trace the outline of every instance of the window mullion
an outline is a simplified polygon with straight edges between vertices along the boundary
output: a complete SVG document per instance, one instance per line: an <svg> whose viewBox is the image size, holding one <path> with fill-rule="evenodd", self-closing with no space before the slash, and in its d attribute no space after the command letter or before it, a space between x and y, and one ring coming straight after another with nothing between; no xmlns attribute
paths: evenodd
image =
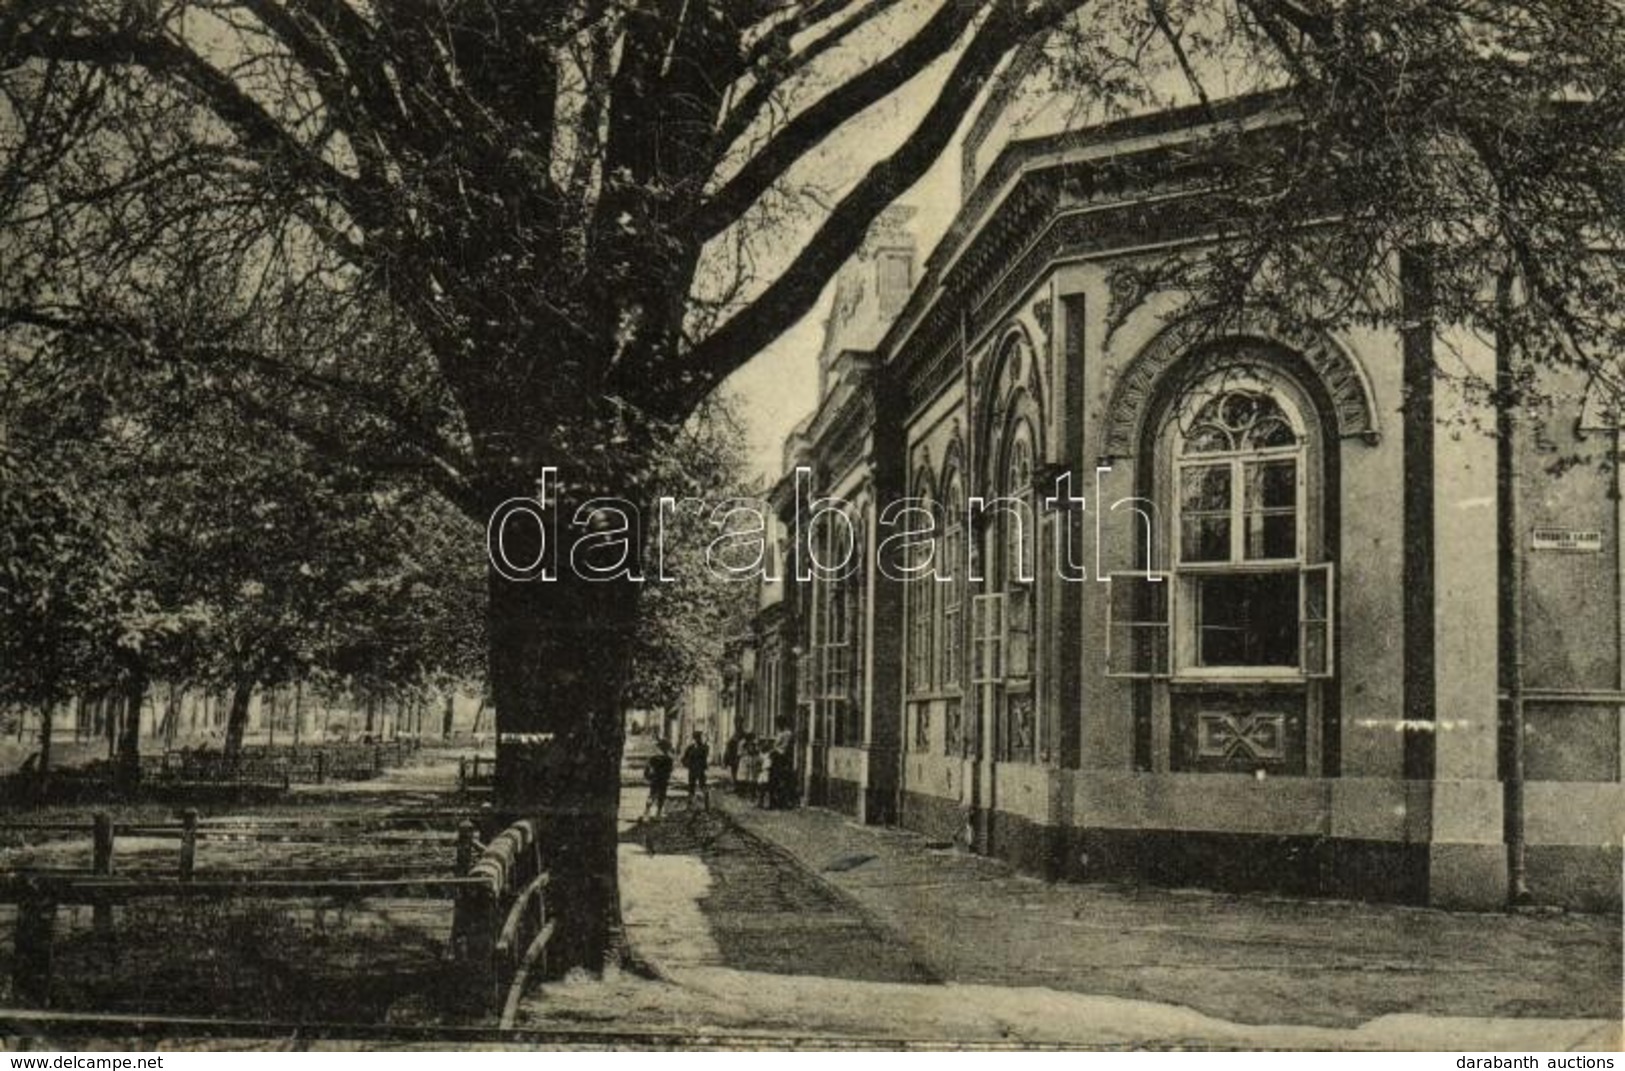
<svg viewBox="0 0 1625 1071"><path fill-rule="evenodd" d="M1300 447L1295 459L1296 481L1296 557L1300 564L1308 563L1310 557L1308 538L1307 451Z"/></svg>
<svg viewBox="0 0 1625 1071"><path fill-rule="evenodd" d="M1231 473L1230 487L1231 537L1230 557L1233 564L1245 562L1246 539L1245 528L1246 521L1245 492L1243 486L1245 471L1245 462L1238 459L1230 461Z"/></svg>

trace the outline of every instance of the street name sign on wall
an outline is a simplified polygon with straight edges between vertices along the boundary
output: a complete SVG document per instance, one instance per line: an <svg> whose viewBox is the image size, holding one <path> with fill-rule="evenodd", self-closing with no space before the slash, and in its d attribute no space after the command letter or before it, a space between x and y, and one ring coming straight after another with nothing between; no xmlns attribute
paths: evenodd
<svg viewBox="0 0 1625 1071"><path fill-rule="evenodd" d="M1535 527L1532 531L1532 549L1539 550L1577 552L1601 552L1603 540L1602 532L1597 529L1578 529L1547 527Z"/></svg>

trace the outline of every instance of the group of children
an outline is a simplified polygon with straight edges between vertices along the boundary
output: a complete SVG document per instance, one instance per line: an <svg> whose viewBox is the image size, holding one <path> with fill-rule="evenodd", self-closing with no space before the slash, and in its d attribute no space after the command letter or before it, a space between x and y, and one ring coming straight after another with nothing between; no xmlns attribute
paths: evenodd
<svg viewBox="0 0 1625 1071"><path fill-rule="evenodd" d="M757 806L767 808L794 806L794 780L792 769L793 732L783 724L772 742L758 740L754 732L735 732L726 745L723 759L736 792L754 800ZM711 752L702 732L697 731L679 759L688 776L690 810L697 804L709 809L708 770ZM670 742L662 738L646 766L644 776L651 788L644 814L662 815L675 765Z"/></svg>
<svg viewBox="0 0 1625 1071"><path fill-rule="evenodd" d="M773 783L770 773L774 745L758 740L754 732L736 733L725 746L724 763L728 768L736 793L753 800L760 807L773 807Z"/></svg>
<svg viewBox="0 0 1625 1071"><path fill-rule="evenodd" d="M780 720L772 742L758 739L753 732L740 733L736 730L734 741L730 739L730 749L738 741L739 767L729 763L726 748L724 758L739 789L747 794L754 793L756 805L770 809L792 809L798 804L794 763L795 736L788 720Z"/></svg>

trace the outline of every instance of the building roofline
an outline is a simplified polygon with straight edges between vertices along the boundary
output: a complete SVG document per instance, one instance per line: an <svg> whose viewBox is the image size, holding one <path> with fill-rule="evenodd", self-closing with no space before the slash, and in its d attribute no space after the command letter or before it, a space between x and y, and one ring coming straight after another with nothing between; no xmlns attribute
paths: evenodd
<svg viewBox="0 0 1625 1071"><path fill-rule="evenodd" d="M1286 90L1276 90L1235 97L1208 105L1187 105L1040 136L1013 140L1003 147L925 261L919 283L875 349L889 361L924 318L924 313L936 300L941 287L983 226L1021 185L1037 173L1068 166L1116 160L1200 142L1218 133L1288 124L1298 119Z"/></svg>

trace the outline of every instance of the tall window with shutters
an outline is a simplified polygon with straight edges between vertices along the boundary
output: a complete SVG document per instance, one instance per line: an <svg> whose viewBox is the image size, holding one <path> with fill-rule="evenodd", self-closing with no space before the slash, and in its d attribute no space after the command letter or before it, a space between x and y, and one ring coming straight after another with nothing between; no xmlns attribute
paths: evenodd
<svg viewBox="0 0 1625 1071"><path fill-rule="evenodd" d="M1169 513L1167 567L1112 574L1108 603L1107 664L1111 677L1168 680L1176 686L1172 704L1179 769L1301 768L1318 702L1311 684L1334 674L1334 565L1324 556L1322 444L1304 394L1268 368L1230 367L1187 391L1170 430L1158 440L1165 453L1159 481Z"/></svg>
<svg viewBox="0 0 1625 1071"><path fill-rule="evenodd" d="M909 694L917 696L930 693L936 687L935 656L936 601L938 597L935 558L940 549L934 535L931 543L920 543L910 547L911 558L907 565L921 571L910 576L906 583L906 627L907 631L906 676ZM929 513L934 524L939 516L928 475L918 475L915 480L912 499Z"/></svg>
<svg viewBox="0 0 1625 1071"><path fill-rule="evenodd" d="M931 696L937 685L936 606L939 585L936 579L939 531L933 527L930 541L917 543L908 548L909 558L906 564L917 571L905 581L905 677L908 699L905 709L906 743L910 750L921 751L929 749L931 741ZM913 480L910 499L913 506L924 511L933 526L940 524L940 514L935 502L933 479L929 470L921 468ZM911 527L921 520L916 517L910 519Z"/></svg>
<svg viewBox="0 0 1625 1071"><path fill-rule="evenodd" d="M837 746L854 746L862 742L862 708L863 595L865 575L861 560L843 577L815 581L821 603L819 626L818 702L826 740ZM838 561L847 548L844 543L837 545L832 534L824 561ZM854 525L858 532L854 545L863 547L861 529Z"/></svg>
<svg viewBox="0 0 1625 1071"><path fill-rule="evenodd" d="M1330 676L1333 668L1332 615L1333 565L1315 560L1309 545L1308 517L1319 505L1311 501L1311 437L1296 402L1266 378L1230 371L1212 388L1194 391L1175 434L1172 473L1172 570L1114 573L1108 633L1108 669L1115 676L1309 680Z"/></svg>
<svg viewBox="0 0 1625 1071"><path fill-rule="evenodd" d="M962 755L966 741L961 713L964 670L964 604L967 569L967 549L965 541L966 504L962 480L956 467L948 467L942 481L943 527L940 539L939 571L945 579L936 581L937 630L936 635L939 686L945 697L943 742L944 752L949 755Z"/></svg>
<svg viewBox="0 0 1625 1071"><path fill-rule="evenodd" d="M961 689L964 669L963 606L967 560L965 540L966 505L962 482L957 472L950 470L943 483L943 526L940 549L940 572L947 579L935 581L941 590L936 598L939 609L938 660L940 683L945 692L956 693Z"/></svg>
<svg viewBox="0 0 1625 1071"><path fill-rule="evenodd" d="M1013 423L1006 443L1002 492L1017 508L1000 511L999 572L1004 600L1002 605L1003 631L997 749L1001 760L1031 762L1036 754L1036 716L1034 620L1037 612L1036 579L1037 514L1033 483L1035 443L1031 424L1023 418Z"/></svg>

